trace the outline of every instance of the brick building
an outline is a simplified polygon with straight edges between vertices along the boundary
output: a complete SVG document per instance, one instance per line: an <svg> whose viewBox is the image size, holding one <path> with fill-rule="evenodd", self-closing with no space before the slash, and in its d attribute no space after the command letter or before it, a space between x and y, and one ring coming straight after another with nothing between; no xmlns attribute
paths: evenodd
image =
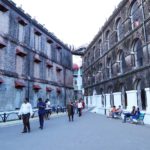
<svg viewBox="0 0 150 150"><path fill-rule="evenodd" d="M88 103L88 105L93 105L98 106L100 113L105 114L110 106L115 105L117 106L121 104L124 109L130 110L133 105L140 107L142 111L146 112L145 122L150 123L150 116L148 115L150 111L150 43L150 0L123 0L114 11L107 21L89 45L84 55L83 72L84 79L83 79L85 91L85 99Z"/></svg>
<svg viewBox="0 0 150 150"><path fill-rule="evenodd" d="M16 7L15 3L9 0L0 0L0 111L13 110L19 108L24 98L25 97L29 97L30 101L33 105L33 107L36 107L38 98L41 97L44 99L49 98L51 101L52 105L65 105L68 99L73 96L73 89L72 66L72 55L70 49L64 44L55 36L51 33L35 20L33 19L20 8Z"/></svg>

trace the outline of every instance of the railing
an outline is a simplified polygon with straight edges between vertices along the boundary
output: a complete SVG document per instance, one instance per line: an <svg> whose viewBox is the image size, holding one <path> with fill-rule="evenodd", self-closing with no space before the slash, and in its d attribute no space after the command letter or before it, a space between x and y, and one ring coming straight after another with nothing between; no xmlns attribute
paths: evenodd
<svg viewBox="0 0 150 150"><path fill-rule="evenodd" d="M17 118L20 119L19 114L18 116L19 110L15 110L17 111L12 111L0 112L0 116L3 122L6 122L7 121L9 116L12 115L17 115ZM39 109L34 109L33 111L33 115L35 115L35 114L38 110Z"/></svg>
<svg viewBox="0 0 150 150"><path fill-rule="evenodd" d="M9 118L9 122L11 120L17 119L15 120L20 119L20 118L19 114L18 116L19 110L14 110L16 111L10 111L0 112L0 117L2 121L3 122L7 122ZM66 107L61 107L57 106L59 107L53 107L49 108L49 112L53 113L57 113L58 114L60 112L66 112ZM35 115L38 111L38 109L33 109L33 116L35 116ZM16 115L17 117L18 118L15 117L12 119L8 117L11 115ZM46 110L48 110L47 108Z"/></svg>

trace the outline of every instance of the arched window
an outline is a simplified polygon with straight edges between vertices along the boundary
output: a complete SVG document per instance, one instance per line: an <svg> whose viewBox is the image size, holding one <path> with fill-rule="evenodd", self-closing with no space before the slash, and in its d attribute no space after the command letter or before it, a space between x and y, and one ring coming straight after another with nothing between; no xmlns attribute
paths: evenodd
<svg viewBox="0 0 150 150"><path fill-rule="evenodd" d="M100 88L101 101L101 106L104 107L106 105L104 92L103 89L104 88Z"/></svg>
<svg viewBox="0 0 150 150"><path fill-rule="evenodd" d="M114 106L114 99L112 86L109 86L107 91L110 95L110 103L111 107Z"/></svg>
<svg viewBox="0 0 150 150"><path fill-rule="evenodd" d="M142 8L141 8L139 3L138 0L133 0L132 4L131 2L130 16L131 20L132 28L133 29L139 26L140 25L140 21L143 20L142 13Z"/></svg>
<svg viewBox="0 0 150 150"><path fill-rule="evenodd" d="M106 50L109 50L110 46L110 33L109 29L106 33Z"/></svg>
<svg viewBox="0 0 150 150"><path fill-rule="evenodd" d="M90 52L89 52L87 57L88 63L89 66L91 63L90 56Z"/></svg>
<svg viewBox="0 0 150 150"><path fill-rule="evenodd" d="M107 77L110 78L112 77L112 69L111 60L110 57L107 61Z"/></svg>
<svg viewBox="0 0 150 150"><path fill-rule="evenodd" d="M137 101L138 107L142 109L142 110L146 110L146 106L147 104L145 91L144 86L142 89L142 82L140 79L136 81L134 86L135 86L136 91L137 89Z"/></svg>
<svg viewBox="0 0 150 150"><path fill-rule="evenodd" d="M93 62L96 58L96 49L94 45L93 50L93 60L92 58Z"/></svg>
<svg viewBox="0 0 150 150"><path fill-rule="evenodd" d="M77 80L74 80L74 84L77 85Z"/></svg>
<svg viewBox="0 0 150 150"><path fill-rule="evenodd" d="M117 41L120 41L121 37L121 19L119 19L121 18L117 19L116 23L116 27L117 37Z"/></svg>
<svg viewBox="0 0 150 150"><path fill-rule="evenodd" d="M134 60L133 64L136 68L137 67L143 66L143 50L142 43L140 39L136 39L133 43L133 49L132 47L133 51L133 62Z"/></svg>
<svg viewBox="0 0 150 150"><path fill-rule="evenodd" d="M127 95L125 91L125 88L123 84L120 85L121 95L121 103L124 109L128 108L127 107Z"/></svg>
<svg viewBox="0 0 150 150"><path fill-rule="evenodd" d="M121 74L124 72L125 68L125 59L123 51L120 51L117 56L117 71L120 75Z"/></svg>
<svg viewBox="0 0 150 150"><path fill-rule="evenodd" d="M99 55L102 56L102 43L101 38L98 43L99 45Z"/></svg>
<svg viewBox="0 0 150 150"><path fill-rule="evenodd" d="M98 68L100 69L98 70L99 76L99 81L102 81L103 79L102 67L102 63L100 63Z"/></svg>

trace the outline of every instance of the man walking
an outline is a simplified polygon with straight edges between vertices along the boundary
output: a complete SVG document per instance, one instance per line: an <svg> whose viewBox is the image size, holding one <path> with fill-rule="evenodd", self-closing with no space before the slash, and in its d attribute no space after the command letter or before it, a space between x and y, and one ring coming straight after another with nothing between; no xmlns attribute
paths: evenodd
<svg viewBox="0 0 150 150"><path fill-rule="evenodd" d="M42 101L42 98L39 98L38 101L37 108L38 106L38 111L39 119L40 127L38 128L43 129L44 121L45 110L46 106L45 102Z"/></svg>
<svg viewBox="0 0 150 150"><path fill-rule="evenodd" d="M69 121L73 121L74 119L74 107L73 102L69 102L68 106L67 104L67 109Z"/></svg>
<svg viewBox="0 0 150 150"><path fill-rule="evenodd" d="M30 132L30 123L29 120L31 115L32 117L33 113L33 112L31 104L29 103L29 99L27 98L26 97L22 105L21 106L20 111L19 109L19 114L17 115L21 116L21 117L23 121L23 125L24 127L22 133L27 133L27 131Z"/></svg>

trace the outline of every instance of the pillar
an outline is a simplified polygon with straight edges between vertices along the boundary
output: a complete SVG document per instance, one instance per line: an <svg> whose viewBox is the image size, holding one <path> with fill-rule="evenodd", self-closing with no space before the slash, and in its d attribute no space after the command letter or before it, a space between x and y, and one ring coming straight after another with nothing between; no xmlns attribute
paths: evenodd
<svg viewBox="0 0 150 150"><path fill-rule="evenodd" d="M147 101L146 114L144 120L145 125L146 124L150 124L150 88L145 88L146 96Z"/></svg>
<svg viewBox="0 0 150 150"><path fill-rule="evenodd" d="M105 102L106 115L110 114L109 113L109 110L111 106L110 103L110 94L105 94L106 102L105 100L106 104Z"/></svg>
<svg viewBox="0 0 150 150"><path fill-rule="evenodd" d="M130 91L126 91L127 95L127 110L131 111L133 106L137 107L137 90L134 90Z"/></svg>
<svg viewBox="0 0 150 150"><path fill-rule="evenodd" d="M117 93L113 93L114 99L114 104L116 107L117 109L119 105L122 106L121 101L121 92L115 92Z"/></svg>

